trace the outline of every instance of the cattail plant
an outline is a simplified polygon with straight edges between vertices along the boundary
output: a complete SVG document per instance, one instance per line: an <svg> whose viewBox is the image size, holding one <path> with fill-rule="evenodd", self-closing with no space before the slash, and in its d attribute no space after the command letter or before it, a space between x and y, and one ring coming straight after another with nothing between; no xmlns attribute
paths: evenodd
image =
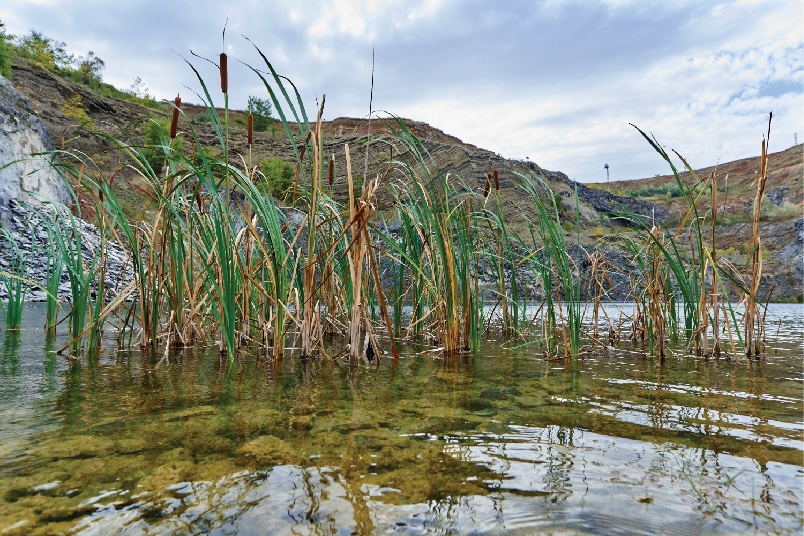
<svg viewBox="0 0 804 536"><path fill-rule="evenodd" d="M226 52L222 52L221 51L219 61L220 85L222 93L227 94L228 92L228 58Z"/></svg>
<svg viewBox="0 0 804 536"><path fill-rule="evenodd" d="M534 173L519 173L522 188L531 196L537 210L537 223L536 228L542 243L544 244L545 270L552 266L561 285L562 293L555 296L564 303L564 309L560 305L557 309L560 317L564 319L564 310L566 310L566 321L562 322L562 326L565 357L574 359L580 355L581 319L581 308L580 277L573 275L578 268L578 261L570 256L565 239L559 211L550 189L544 180ZM578 201L578 196L576 190L576 229L580 228ZM548 197L550 205L546 203L543 197ZM548 282L552 287L552 274ZM580 254L579 244L575 249Z"/></svg>
<svg viewBox="0 0 804 536"><path fill-rule="evenodd" d="M498 321L505 339L535 334L535 322L541 313L541 339L548 354L576 358L581 354L581 263L579 199L575 191L576 245L568 245L561 219L565 213L541 176L525 172L516 175L537 209L535 218L525 221L530 237L517 235L503 206L499 170L490 164L482 190L468 187L456 177L438 172L424 144L397 118L387 123L393 140L385 176L370 180L364 175L364 190L357 192L348 144L345 148L348 207L334 200L335 158L324 146L323 99L312 127L297 89L265 60L267 72L251 69L263 82L297 158L292 201L305 212L302 221L289 218L260 188L259 172L251 166L250 155L239 164L229 158L228 59L221 52L219 65L225 112L220 116L207 87L195 68L218 147L206 151L191 123L182 136L192 144L192 158L176 148L181 98L173 100L170 133L156 145L166 164L154 171L140 148L118 141L157 208L137 225L126 217L110 181L63 165L93 202L105 240L115 239L127 248L135 279L110 300L104 290L106 256L87 250L72 215L52 212L47 220L58 254L52 270L66 269L73 293L69 322L72 354L99 346L104 320L115 311L137 325L140 345L152 351L215 342L231 363L241 348L256 344L266 356L278 361L286 354L288 333L299 337L301 357L326 356L333 341L343 341L351 363L378 354L382 319L396 357L396 338L419 338L440 346L447 356L478 349L484 323ZM645 338L657 357L664 357L666 341L681 322L675 320L675 299L685 307L684 329L688 346L709 351L705 331L710 313L717 331L721 269L714 245L716 218L713 208L711 248L705 246L696 204L701 189L685 188L690 228L671 232L638 219L638 239L632 241L637 275L631 279L636 306L632 332L640 339ZM371 225L379 183L389 186L400 223L399 233L383 232ZM494 291L500 310L485 314L478 286L481 261L495 274ZM610 283L602 257L592 255L595 339L600 301ZM545 299L529 324L526 315L528 278L539 280ZM747 289L755 296L761 269L761 245L757 235ZM248 116L247 143L253 145L253 115ZM732 309L727 328L739 338ZM757 332L746 312L745 334ZM703 295L709 280L712 286L711 306ZM746 295L747 310L757 311L755 299ZM388 276L391 284L383 287L380 263ZM53 276L48 292L57 293L58 278ZM21 285L22 273L5 281ZM654 147L669 162L669 155L655 143ZM711 203L717 203L713 178ZM755 205L759 207L763 181Z"/></svg>
<svg viewBox="0 0 804 536"><path fill-rule="evenodd" d="M172 111L172 116L170 126L170 140L176 139L178 126L179 116L179 112L181 108L182 102L180 96L176 95L178 96L174 99L174 107Z"/></svg>
<svg viewBox="0 0 804 536"><path fill-rule="evenodd" d="M772 111L768 122L768 133L766 138L762 140L760 166L756 182L756 192L752 208L751 235L750 240L748 270L746 274L747 288L745 295L745 314L744 323L746 356L760 356L763 352L761 337L757 332L761 335L761 321L757 330L758 309L756 303L756 295L758 291L762 272L762 247L759 232L759 227L761 215L761 206L767 178L768 147L772 117Z"/></svg>
<svg viewBox="0 0 804 536"><path fill-rule="evenodd" d="M317 255L316 248L318 217L318 202L321 174L321 149L323 138L322 118L325 101L325 95L319 108L315 129L311 138L313 149L313 162L307 218L307 252L306 261L303 268L302 301L302 318L300 335L301 339L301 352L303 358L312 357L314 349L320 346L320 316L316 307L316 285Z"/></svg>
<svg viewBox="0 0 804 536"><path fill-rule="evenodd" d="M354 365L365 355L369 357L379 354L370 319L368 315L368 309L363 296L363 269L371 246L368 233L367 224L374 210L373 205L369 202L376 189L376 181L371 181L364 187L364 194L357 200L355 196L354 185L351 168L351 160L348 143L345 148L348 187L349 193L349 222L347 226L351 232L351 239L347 254L352 286L351 312L349 326L350 363Z"/></svg>
<svg viewBox="0 0 804 536"><path fill-rule="evenodd" d="M20 250L18 245L9 232L4 228L0 226L0 232L13 251L15 260L10 272L0 270L0 277L7 291L7 300L4 311L5 323L6 329L15 330L21 328L21 319L24 300L28 287L24 284L26 272L26 260Z"/></svg>

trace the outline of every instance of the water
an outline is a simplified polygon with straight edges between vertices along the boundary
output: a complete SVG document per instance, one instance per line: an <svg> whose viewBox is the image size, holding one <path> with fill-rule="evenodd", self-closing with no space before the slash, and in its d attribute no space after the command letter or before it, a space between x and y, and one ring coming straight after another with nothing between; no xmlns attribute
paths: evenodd
<svg viewBox="0 0 804 536"><path fill-rule="evenodd" d="M574 365L545 359L529 347L508 351L498 343L485 345L478 355L447 361L408 347L395 367L391 361L355 369L323 360L305 363L290 357L278 368L245 354L229 367L214 351L187 351L163 359L110 348L96 361L73 362L53 352L67 341L46 339L40 328L45 310L33 304L25 310L23 332L0 332L0 534L385 534L487 534L548 532L554 534L801 534L804 497L803 311L801 306L772 306L768 320L768 357L758 362L694 359L677 350L663 365L640 354L628 343L594 353Z"/></svg>

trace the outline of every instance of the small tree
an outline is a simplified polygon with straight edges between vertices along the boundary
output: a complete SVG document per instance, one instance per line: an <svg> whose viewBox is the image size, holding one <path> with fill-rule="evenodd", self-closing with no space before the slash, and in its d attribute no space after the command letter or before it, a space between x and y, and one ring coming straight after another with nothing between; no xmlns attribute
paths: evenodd
<svg viewBox="0 0 804 536"><path fill-rule="evenodd" d="M133 80L132 84L126 92L138 98L143 99L151 99L149 92L149 88L145 85L140 76L136 76Z"/></svg>
<svg viewBox="0 0 804 536"><path fill-rule="evenodd" d="M10 78L12 76L11 63L11 52L8 43L13 37L6 33L4 29L5 27L4 23L0 20L0 75L6 78Z"/></svg>
<svg viewBox="0 0 804 536"><path fill-rule="evenodd" d="M96 87L102 82L101 72L105 66L105 62L100 58L95 55L93 51L89 51L86 57L83 56L79 57L77 70L78 82L88 86Z"/></svg>
<svg viewBox="0 0 804 536"><path fill-rule="evenodd" d="M270 101L249 95L248 100L247 109L249 113L253 114L254 118L254 130L258 132L265 132L273 121L272 118L272 105Z"/></svg>
<svg viewBox="0 0 804 536"><path fill-rule="evenodd" d="M52 39L35 30L31 30L30 34L17 40L16 48L19 55L40 64L50 71L57 72L67 69L74 63L74 56L66 52L65 48L66 44Z"/></svg>

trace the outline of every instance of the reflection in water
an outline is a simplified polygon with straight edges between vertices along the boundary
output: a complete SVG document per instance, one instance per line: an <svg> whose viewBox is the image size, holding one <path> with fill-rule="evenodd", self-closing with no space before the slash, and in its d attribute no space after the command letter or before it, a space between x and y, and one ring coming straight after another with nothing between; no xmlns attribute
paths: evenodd
<svg viewBox="0 0 804 536"><path fill-rule="evenodd" d="M56 352L56 337L54 331L47 331L46 336L44 350L43 372L40 383L40 394L44 395L56 391L58 387L58 376L57 378L58 366Z"/></svg>
<svg viewBox="0 0 804 536"><path fill-rule="evenodd" d="M280 465L264 471L234 473L215 481L182 482L167 487L161 494L140 493L134 503L102 506L76 526L81 534L104 534L118 530L124 534L185 532L199 534L211 532L226 534L260 532L273 534L314 533L417 533L430 531L459 534L514 531L518 529L563 528L578 533L639 533L688 534L764 530L786 523L793 529L800 526L798 509L780 506L770 496L778 485L796 474L780 464L765 469L765 476L757 481L755 468L747 460L703 450L649 447L638 441L619 440L591 433L576 437L574 449L551 441L562 434L557 428L512 427L507 437L485 434L451 439L444 450L446 454L464 456L465 462L485 467L501 478L488 482L487 493L455 494L419 502L399 501L405 491L397 487L355 482L336 466L307 467ZM802 500L800 491L786 494L785 501ZM773 479L777 486L764 485Z"/></svg>
<svg viewBox="0 0 804 536"><path fill-rule="evenodd" d="M24 332L15 338L4 333L0 416L0 530L23 535L38 529L89 534L252 533L489 533L550 531L577 533L661 533L674 534L760 532L797 533L801 528L804 433L800 344L771 341L780 354L756 363L671 357L664 364L610 348L573 363L547 361L525 349L515 352L487 346L477 355L446 361L409 349L397 364L350 367L326 360L266 362L242 352L232 362L198 349L153 356L134 351L110 352L80 362L53 356L52 349L64 343L48 338L32 339Z"/></svg>
<svg viewBox="0 0 804 536"><path fill-rule="evenodd" d="M3 339L3 349L2 358L0 358L0 375L7 377L14 377L20 375L20 364L19 351L21 335L19 330L7 329L4 334Z"/></svg>

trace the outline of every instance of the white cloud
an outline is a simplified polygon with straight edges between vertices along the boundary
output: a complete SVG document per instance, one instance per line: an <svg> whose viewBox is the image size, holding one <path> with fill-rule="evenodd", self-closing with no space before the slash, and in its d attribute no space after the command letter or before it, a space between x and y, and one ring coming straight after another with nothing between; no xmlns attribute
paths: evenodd
<svg viewBox="0 0 804 536"><path fill-rule="evenodd" d="M757 153L769 110L774 110L774 137L779 148L797 132L804 134L804 18L801 3L795 0L733 1L551 0L490 3L484 0L399 0L279 1L231 0L225 5L204 0L188 4L149 1L87 4L93 11L90 17L80 5L67 10L16 0L5 1L0 14L12 33L26 33L31 25L66 43L78 55L92 49L107 62L105 79L126 88L137 75L160 97L171 97L185 85L198 85L179 55L193 59L207 80L218 77L210 66L189 56L189 50L214 58L221 49L220 32L228 15L226 46L232 56L260 67L263 62L240 34L250 36L279 71L296 82L311 110L322 93L328 94L326 116L364 116L368 108L372 47L376 52L374 107L430 123L466 141L511 157L529 157L546 168L561 170L578 179L599 179L605 162L610 164L613 178L634 178L667 171L628 122L635 123L702 166ZM230 73L233 106L243 106L248 94L265 94L258 78L233 60Z"/></svg>

